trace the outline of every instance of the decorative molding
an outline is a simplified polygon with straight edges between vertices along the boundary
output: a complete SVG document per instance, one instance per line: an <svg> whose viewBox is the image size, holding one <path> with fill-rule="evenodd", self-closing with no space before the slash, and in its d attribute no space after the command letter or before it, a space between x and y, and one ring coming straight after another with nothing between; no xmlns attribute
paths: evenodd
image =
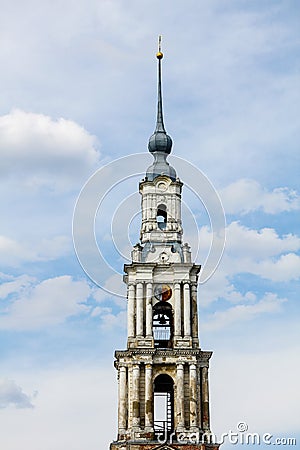
<svg viewBox="0 0 300 450"><path fill-rule="evenodd" d="M127 357L132 358L136 356L144 356L142 355L149 356L165 357L167 356L171 358L173 357L175 358L183 356L191 356L196 357L197 361L201 363L207 364L213 353L212 351L203 351L199 349L195 349L191 348L187 349L168 349L164 350L160 349L134 348L136 349L121 350L115 351L115 358L118 360Z"/></svg>

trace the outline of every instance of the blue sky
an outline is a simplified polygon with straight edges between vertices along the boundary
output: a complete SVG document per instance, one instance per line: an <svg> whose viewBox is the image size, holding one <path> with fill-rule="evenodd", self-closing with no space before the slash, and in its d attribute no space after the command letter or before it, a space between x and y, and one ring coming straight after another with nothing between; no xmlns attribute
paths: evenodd
<svg viewBox="0 0 300 450"><path fill-rule="evenodd" d="M0 30L1 92L0 108L1 196L0 261L0 446L6 450L17 450L28 442L32 450L74 450L106 448L116 434L116 385L113 358L114 349L123 349L126 344L126 302L103 291L90 281L77 260L72 243L72 217L76 200L84 184L95 171L118 158L145 152L145 163L135 173L145 171L152 158L147 153L147 142L154 129L156 101L156 46L158 34L163 34L163 86L166 129L173 139L173 154L192 163L206 175L219 193L226 213L226 247L220 266L210 280L199 287L200 335L203 349L214 350L210 374L212 428L218 435L236 428L237 422L246 421L250 431L300 439L299 418L299 278L300 274L299 187L299 29L300 7L298 1L188 0L99 1L65 0L24 2L13 0L1 4ZM117 206L126 198L138 213L138 180L137 175L112 191L96 220L98 242L116 272L103 281L108 291L122 284L123 251L128 258L131 243L138 241L138 216L129 227ZM183 200L192 213L192 220L186 219L186 238L194 247L199 244L198 262L203 262L209 249L211 234L207 213L186 186ZM112 245L110 232L111 217L117 211L115 233L118 238L118 250ZM199 237L193 231L193 219L197 224Z"/></svg>

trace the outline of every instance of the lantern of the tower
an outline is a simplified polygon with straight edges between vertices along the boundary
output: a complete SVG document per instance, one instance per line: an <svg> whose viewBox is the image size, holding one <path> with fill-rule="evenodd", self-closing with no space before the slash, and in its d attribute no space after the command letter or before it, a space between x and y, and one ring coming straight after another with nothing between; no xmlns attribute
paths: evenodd
<svg viewBox="0 0 300 450"><path fill-rule="evenodd" d="M186 448L193 449L218 448L218 444L211 446L206 442L210 432L208 375L209 360L212 352L202 351L199 346L197 300L197 289L200 266L192 263L190 246L182 241L183 232L181 218L181 194L183 185L172 166L166 161L172 147L172 140L166 133L163 120L161 74L161 64L163 55L160 48L157 54L158 64L158 97L157 120L155 131L150 138L148 147L154 158L153 164L147 169L145 177L139 184L141 198L142 220L140 234L140 242L132 249L132 263L124 266L124 281L127 285L128 337L126 350L115 352L115 364L118 374L118 439L110 445L110 450L124 450L177 449Z"/></svg>

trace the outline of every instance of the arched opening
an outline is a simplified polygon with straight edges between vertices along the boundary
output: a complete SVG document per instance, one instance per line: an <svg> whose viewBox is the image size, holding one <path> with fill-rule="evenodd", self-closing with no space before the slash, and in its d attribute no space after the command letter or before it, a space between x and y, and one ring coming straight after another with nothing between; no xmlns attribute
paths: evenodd
<svg viewBox="0 0 300 450"><path fill-rule="evenodd" d="M153 332L154 344L155 348L172 348L173 328L173 319L172 308L171 304L164 301L160 301L154 305L153 310Z"/></svg>
<svg viewBox="0 0 300 450"><path fill-rule="evenodd" d="M174 384L173 380L169 375L165 374L161 374L156 377L154 381L154 429L156 437L168 438L174 430Z"/></svg>
<svg viewBox="0 0 300 450"><path fill-rule="evenodd" d="M157 214L156 218L158 227L161 231L162 230L166 229L167 219L167 215L166 206L162 204L158 206L157 210Z"/></svg>

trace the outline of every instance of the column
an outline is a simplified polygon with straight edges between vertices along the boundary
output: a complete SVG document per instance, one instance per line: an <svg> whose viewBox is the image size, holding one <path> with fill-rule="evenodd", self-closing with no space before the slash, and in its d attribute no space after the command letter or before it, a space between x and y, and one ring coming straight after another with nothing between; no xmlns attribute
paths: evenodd
<svg viewBox="0 0 300 450"><path fill-rule="evenodd" d="M197 304L197 284L192 283L194 284L191 285L191 294L192 314L192 337L197 339L198 337L198 314L197 309L198 311Z"/></svg>
<svg viewBox="0 0 300 450"><path fill-rule="evenodd" d="M140 383L140 368L138 364L134 364L133 369L132 390L132 425L136 427L140 427L140 401L139 397Z"/></svg>
<svg viewBox="0 0 300 450"><path fill-rule="evenodd" d="M141 283L137 283L136 290L136 335L139 336L143 336L143 284Z"/></svg>
<svg viewBox="0 0 300 450"><path fill-rule="evenodd" d="M154 225L156 222L156 210L154 206L155 204L155 202L153 194L149 194L150 202L149 219L149 220L151 224L151 230L153 230ZM152 244L152 237L150 237L150 244Z"/></svg>
<svg viewBox="0 0 300 450"><path fill-rule="evenodd" d="M172 196L171 205L172 203L172 211L171 215L172 213L173 224L174 222L173 227L175 224L175 228L177 231L177 225L176 227L177 223L176 210L176 200L175 196Z"/></svg>
<svg viewBox="0 0 300 450"><path fill-rule="evenodd" d="M181 288L180 283L175 283L174 287L175 305L175 314L174 327L174 335L176 336L180 336L181 338Z"/></svg>
<svg viewBox="0 0 300 450"><path fill-rule="evenodd" d="M142 223L144 222L145 218L145 209L146 199L145 194L142 194L141 208L142 214Z"/></svg>
<svg viewBox="0 0 300 450"><path fill-rule="evenodd" d="M178 221L178 200L180 200L176 197L178 196L175 197L174 208L174 217L176 221L177 223Z"/></svg>
<svg viewBox="0 0 300 450"><path fill-rule="evenodd" d="M126 367L124 366L120 366L119 369L119 403L118 418L118 422L119 434L121 434L125 432L127 427L126 425L127 417L127 380Z"/></svg>
<svg viewBox="0 0 300 450"><path fill-rule="evenodd" d="M195 364L190 364L189 368L190 374L189 372L190 390L190 427L197 427L197 368Z"/></svg>
<svg viewBox="0 0 300 450"><path fill-rule="evenodd" d="M176 214L176 219L178 223L181 222L181 198L177 197L176 198L177 202L175 203L177 203Z"/></svg>
<svg viewBox="0 0 300 450"><path fill-rule="evenodd" d="M177 431L179 431L183 430L185 426L184 417L184 367L182 363L178 363L177 366L177 398Z"/></svg>
<svg viewBox="0 0 300 450"><path fill-rule="evenodd" d="M144 208L145 206L145 220L149 221L150 215L150 201L149 194L146 194L145 203Z"/></svg>
<svg viewBox="0 0 300 450"><path fill-rule="evenodd" d="M128 286L128 304L127 313L128 333L128 337L133 337L135 336L135 332L134 327L135 329L134 310L135 289L135 284L130 283Z"/></svg>
<svg viewBox="0 0 300 450"><path fill-rule="evenodd" d="M152 283L147 283L146 288L146 336L151 338L152 334L152 287Z"/></svg>
<svg viewBox="0 0 300 450"><path fill-rule="evenodd" d="M128 365L127 371L128 385L127 396L128 400L127 407L128 405L127 416L127 426L129 431L132 428L133 424L132 425L133 420L132 401L133 401L132 394L132 389L129 387L132 386L133 381L133 367L132 365Z"/></svg>
<svg viewBox="0 0 300 450"><path fill-rule="evenodd" d="M153 392L152 371L152 364L146 364L145 367L145 427L149 429L153 430Z"/></svg>
<svg viewBox="0 0 300 450"><path fill-rule="evenodd" d="M190 300L190 287L188 283L184 283L184 336L188 338L191 334L191 319Z"/></svg>
<svg viewBox="0 0 300 450"><path fill-rule="evenodd" d="M202 402L202 427L204 431L209 431L210 427L209 412L209 398L208 377L208 367L206 366L202 367L201 374Z"/></svg>
<svg viewBox="0 0 300 450"><path fill-rule="evenodd" d="M201 384L201 369L198 365L197 370L197 380L199 380L199 382L197 382L197 393L198 391L197 398L197 409L198 423L200 427L201 430L202 428L202 420L202 403Z"/></svg>
<svg viewBox="0 0 300 450"><path fill-rule="evenodd" d="M154 204L155 206L154 196L153 194L149 194L150 200L150 209L149 214L150 212L149 217L150 219L155 220L156 210L155 212Z"/></svg>

